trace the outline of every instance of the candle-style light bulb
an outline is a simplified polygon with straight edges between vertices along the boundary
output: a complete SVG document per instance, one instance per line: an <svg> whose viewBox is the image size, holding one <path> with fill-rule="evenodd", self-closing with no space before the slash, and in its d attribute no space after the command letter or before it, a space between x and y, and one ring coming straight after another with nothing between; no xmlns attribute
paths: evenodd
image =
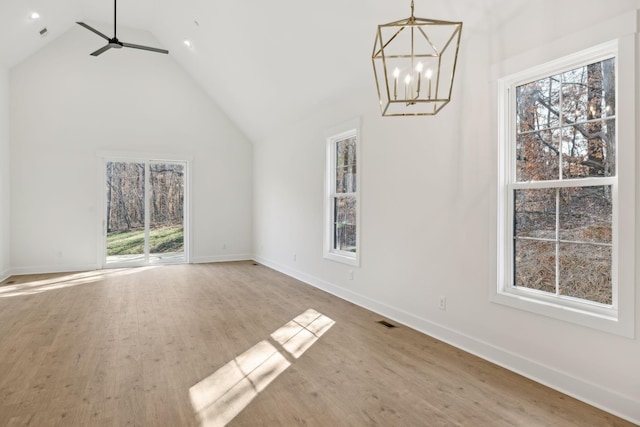
<svg viewBox="0 0 640 427"><path fill-rule="evenodd" d="M393 72L394 80L394 99L397 99L397 89L398 79L400 74L400 70L396 67Z"/></svg>
<svg viewBox="0 0 640 427"><path fill-rule="evenodd" d="M407 74L404 80L405 84L405 100L408 100L410 97L411 89L410 91L411 77L409 74Z"/></svg>
<svg viewBox="0 0 640 427"><path fill-rule="evenodd" d="M433 75L433 71L429 68L430 69L427 69L425 74L428 80L428 97L430 100L431 96L431 80Z"/></svg>
<svg viewBox="0 0 640 427"><path fill-rule="evenodd" d="M415 97L419 97L421 86L421 80L422 76L423 64L420 62L418 62L417 66L416 64L417 80L417 96Z"/></svg>

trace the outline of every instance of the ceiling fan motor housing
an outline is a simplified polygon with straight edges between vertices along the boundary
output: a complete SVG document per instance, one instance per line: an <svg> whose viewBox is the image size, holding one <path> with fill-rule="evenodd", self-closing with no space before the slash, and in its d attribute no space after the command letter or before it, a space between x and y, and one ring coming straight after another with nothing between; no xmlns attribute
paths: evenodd
<svg viewBox="0 0 640 427"><path fill-rule="evenodd" d="M119 49L125 47L161 53L168 54L168 50L133 44L122 42L117 39L116 33L117 13L116 15L117 7L117 0L114 0L114 36L110 38L101 32L83 22L76 22L76 23L103 38L107 41L107 45L90 54L93 56L97 56L112 48Z"/></svg>

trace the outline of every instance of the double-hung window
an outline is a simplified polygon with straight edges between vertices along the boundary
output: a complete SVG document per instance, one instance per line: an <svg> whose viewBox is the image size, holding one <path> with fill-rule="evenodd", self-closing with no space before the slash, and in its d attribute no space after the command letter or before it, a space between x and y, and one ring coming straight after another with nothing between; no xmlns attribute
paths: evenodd
<svg viewBox="0 0 640 427"><path fill-rule="evenodd" d="M325 238L324 253L327 258L353 265L358 265L359 237L359 200L358 167L359 155L358 126L353 126L348 129L332 135L327 138L326 196L325 205Z"/></svg>
<svg viewBox="0 0 640 427"><path fill-rule="evenodd" d="M619 223L617 59L617 43L610 43L572 57L506 78L501 80L502 110L501 164L499 263L498 299L519 307L583 324L596 324L604 319L614 323L618 321L619 297ZM590 317L596 321L580 321Z"/></svg>

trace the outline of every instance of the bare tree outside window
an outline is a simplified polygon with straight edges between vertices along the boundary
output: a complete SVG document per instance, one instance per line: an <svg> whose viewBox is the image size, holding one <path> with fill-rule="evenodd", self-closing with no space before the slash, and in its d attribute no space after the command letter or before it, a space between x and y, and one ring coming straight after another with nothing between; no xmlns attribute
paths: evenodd
<svg viewBox="0 0 640 427"><path fill-rule="evenodd" d="M357 180L356 137L342 140L336 142L335 146L336 154L335 178L334 213L334 249L349 252L356 252L356 202Z"/></svg>
<svg viewBox="0 0 640 427"><path fill-rule="evenodd" d="M513 258L514 286L611 305L613 297L612 284L612 187L605 179L616 175L616 126L615 59L611 58L566 71L518 86L516 90L515 183L513 187ZM545 183L525 189L525 183Z"/></svg>
<svg viewBox="0 0 640 427"><path fill-rule="evenodd" d="M144 254L145 250L145 192L149 191L149 253L157 258L159 254L184 253L184 235L185 165L180 163L150 163L147 170L145 163L131 162L106 162L106 207L107 257L113 258ZM148 181L149 189L145 188ZM148 171L148 180L145 175Z"/></svg>

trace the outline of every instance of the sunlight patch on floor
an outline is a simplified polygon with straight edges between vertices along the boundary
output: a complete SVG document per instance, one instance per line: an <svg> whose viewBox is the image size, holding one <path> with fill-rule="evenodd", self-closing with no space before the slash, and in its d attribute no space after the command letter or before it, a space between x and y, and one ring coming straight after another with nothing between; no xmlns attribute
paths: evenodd
<svg viewBox="0 0 640 427"><path fill-rule="evenodd" d="M336 322L311 308L272 333L270 337L273 342L263 340L219 369L211 375L190 388L189 393L191 401L202 427L224 426L232 420L261 392L319 339Z"/></svg>
<svg viewBox="0 0 640 427"><path fill-rule="evenodd" d="M141 272L154 267L143 267L139 268L132 268L105 270L99 270L75 273L39 280L28 281L4 286L0 286L0 298L4 298L38 294L43 292L97 282L106 278L126 275Z"/></svg>

